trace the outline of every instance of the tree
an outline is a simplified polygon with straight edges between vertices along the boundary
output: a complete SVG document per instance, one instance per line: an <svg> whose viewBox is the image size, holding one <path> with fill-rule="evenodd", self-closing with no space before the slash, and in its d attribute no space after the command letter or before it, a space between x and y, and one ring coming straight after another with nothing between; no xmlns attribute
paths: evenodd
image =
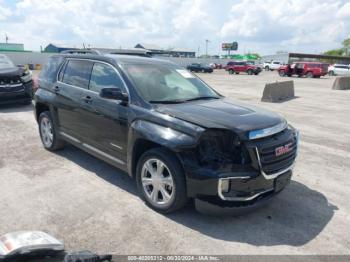
<svg viewBox="0 0 350 262"><path fill-rule="evenodd" d="M329 50L323 53L326 55L341 56L345 55L346 53L346 49L344 48L341 48L337 49Z"/></svg>
<svg viewBox="0 0 350 262"><path fill-rule="evenodd" d="M348 55L349 55L350 43L350 38L346 38L348 39L343 40L342 44L345 50L345 54Z"/></svg>

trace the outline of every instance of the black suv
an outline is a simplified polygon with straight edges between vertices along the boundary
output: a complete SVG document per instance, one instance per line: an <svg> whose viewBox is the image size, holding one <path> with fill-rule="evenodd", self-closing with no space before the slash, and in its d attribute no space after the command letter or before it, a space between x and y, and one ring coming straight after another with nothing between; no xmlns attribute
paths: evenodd
<svg viewBox="0 0 350 262"><path fill-rule="evenodd" d="M225 98L187 70L171 62L149 58L120 55L78 55L67 54L52 56L39 77L39 88L35 94L35 113L43 145L48 150L53 151L63 147L64 142L68 142L126 172L131 176L136 178L138 189L148 205L161 212L170 212L183 207L189 198L194 198L197 207L201 210L249 210L265 202L285 187L290 179L297 152L298 132L277 114L261 109L231 101Z"/></svg>
<svg viewBox="0 0 350 262"><path fill-rule="evenodd" d="M17 102L25 104L30 104L32 100L33 90L32 75L30 71L24 68L20 68L14 65L10 59L6 55L0 54L0 104L8 104L12 103Z"/></svg>

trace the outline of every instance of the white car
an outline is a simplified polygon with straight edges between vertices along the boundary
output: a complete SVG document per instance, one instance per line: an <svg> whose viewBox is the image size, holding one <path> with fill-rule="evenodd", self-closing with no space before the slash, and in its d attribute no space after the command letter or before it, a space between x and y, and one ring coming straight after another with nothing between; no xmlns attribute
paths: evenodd
<svg viewBox="0 0 350 262"><path fill-rule="evenodd" d="M333 64L335 65L330 65L328 68L328 74L332 76L333 75L350 75L350 65L340 64Z"/></svg>
<svg viewBox="0 0 350 262"><path fill-rule="evenodd" d="M267 71L271 71L279 69L279 68L282 64L281 62L277 61L272 61L270 62L264 62L263 64L263 68Z"/></svg>

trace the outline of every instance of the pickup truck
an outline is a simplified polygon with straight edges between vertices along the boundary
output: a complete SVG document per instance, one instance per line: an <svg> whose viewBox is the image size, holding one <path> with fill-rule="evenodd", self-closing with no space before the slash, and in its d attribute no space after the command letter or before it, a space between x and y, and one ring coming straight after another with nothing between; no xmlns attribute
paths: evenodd
<svg viewBox="0 0 350 262"><path fill-rule="evenodd" d="M263 68L267 71L271 71L279 69L279 68L282 64L281 62L277 61L271 61L269 62L264 62L263 64Z"/></svg>

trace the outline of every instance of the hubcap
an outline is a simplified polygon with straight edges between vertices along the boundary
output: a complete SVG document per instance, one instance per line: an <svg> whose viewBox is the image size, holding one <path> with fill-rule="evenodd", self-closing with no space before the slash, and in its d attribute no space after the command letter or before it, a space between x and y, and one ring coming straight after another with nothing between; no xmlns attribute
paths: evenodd
<svg viewBox="0 0 350 262"><path fill-rule="evenodd" d="M51 122L47 117L43 117L40 124L40 128L42 140L44 144L46 147L50 147L52 145L53 141L53 132Z"/></svg>
<svg viewBox="0 0 350 262"><path fill-rule="evenodd" d="M145 192L146 196L153 205L160 206L166 205L173 201L175 189L173 178L168 168L165 163L158 159L148 159L144 164L142 168L141 175L141 180L144 192Z"/></svg>

